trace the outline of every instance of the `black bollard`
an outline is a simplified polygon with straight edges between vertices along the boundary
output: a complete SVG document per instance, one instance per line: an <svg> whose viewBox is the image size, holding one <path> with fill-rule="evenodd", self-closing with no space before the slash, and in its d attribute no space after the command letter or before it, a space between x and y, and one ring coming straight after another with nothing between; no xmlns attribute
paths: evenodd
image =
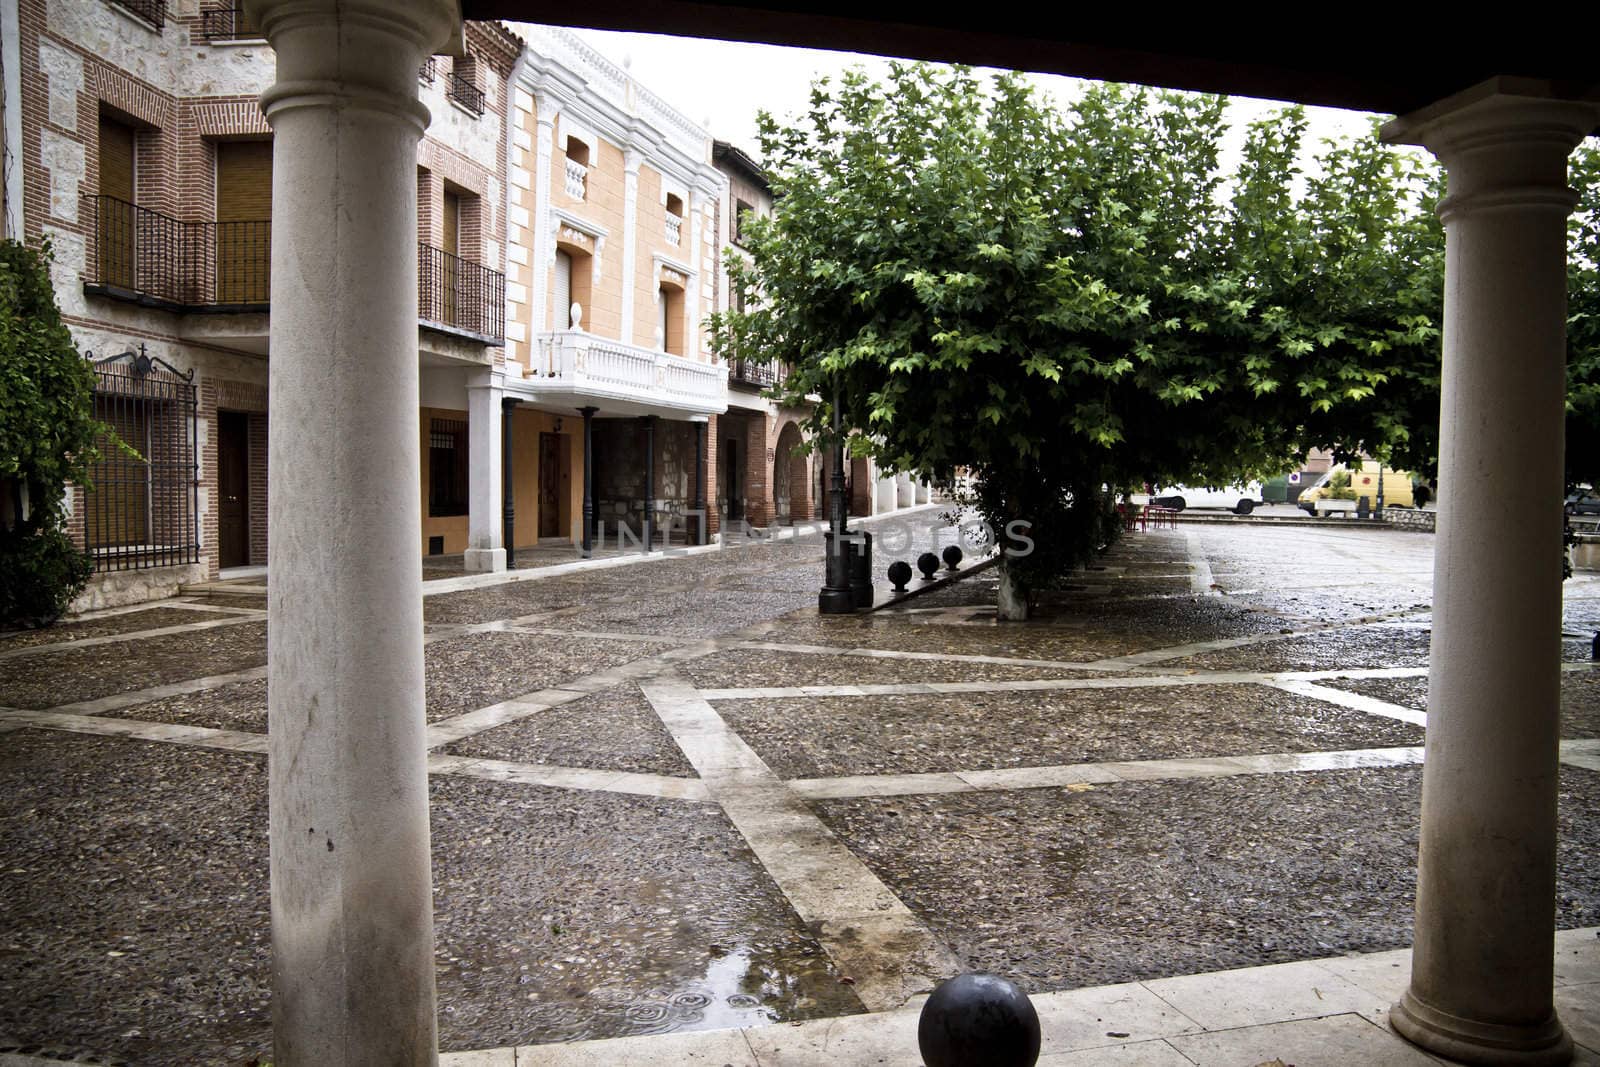
<svg viewBox="0 0 1600 1067"><path fill-rule="evenodd" d="M893 584L894 592L905 592L907 583L913 575L912 567L903 560L896 560L887 569L887 577Z"/></svg>
<svg viewBox="0 0 1600 1067"><path fill-rule="evenodd" d="M874 598L873 581L871 577L872 532L858 533L850 566L850 583L853 607L857 610L871 608Z"/></svg>
<svg viewBox="0 0 1600 1067"><path fill-rule="evenodd" d="M942 553L942 557L947 567L951 571L955 571L963 557L962 549L956 545L950 545L945 547Z"/></svg>
<svg viewBox="0 0 1600 1067"><path fill-rule="evenodd" d="M922 573L924 580L931 580L939 568L939 559L933 552L924 552L918 557L917 566Z"/></svg>
<svg viewBox="0 0 1600 1067"><path fill-rule="evenodd" d="M1012 983L995 975L968 972L944 983L935 990L920 1014L918 1028L918 1046L927 1067L1034 1067L1041 1049L1041 1026L1036 1012L1028 997Z"/></svg>

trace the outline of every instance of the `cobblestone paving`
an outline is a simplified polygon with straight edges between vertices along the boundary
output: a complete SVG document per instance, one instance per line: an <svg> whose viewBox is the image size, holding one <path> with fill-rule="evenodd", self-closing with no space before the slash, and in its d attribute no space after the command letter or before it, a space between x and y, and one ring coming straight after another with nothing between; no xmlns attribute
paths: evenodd
<svg viewBox="0 0 1600 1067"><path fill-rule="evenodd" d="M1405 945L1410 939L1433 540L1407 532L1238 525L1136 534L1044 601L1027 626L994 621L995 571L985 569L869 616L817 618L821 547L784 541L501 581L435 583L424 598L441 1047L452 1050L827 1017L900 1003L958 966L997 970L1038 991ZM265 609L264 597L221 596L103 615L0 642L0 1044L144 1063L247 1063L270 1045L264 733L264 621L213 609ZM1599 674L1575 662L1563 678L1563 735L1574 748L1561 778L1558 919L1563 928L1600 923ZM1584 574L1566 586L1569 634L1600 618L1600 578ZM880 532L875 570L925 549L931 510L914 514L919 542L902 549ZM1562 651L1573 662L1588 646L1571 636Z"/></svg>

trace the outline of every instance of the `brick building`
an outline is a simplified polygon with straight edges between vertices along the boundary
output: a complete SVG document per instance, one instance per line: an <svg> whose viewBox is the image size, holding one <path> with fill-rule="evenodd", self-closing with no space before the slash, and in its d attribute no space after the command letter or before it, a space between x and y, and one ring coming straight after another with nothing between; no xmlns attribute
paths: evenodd
<svg viewBox="0 0 1600 1067"><path fill-rule="evenodd" d="M237 4L210 0L17 0L6 6L6 122L5 213L8 237L52 243L57 301L79 347L97 367L96 411L137 454L107 447L95 473L95 492L73 491L72 535L91 552L97 571L78 608L163 596L224 570L265 565L269 450L267 416L271 316L272 134L258 100L276 74L273 53ZM503 365L504 255L508 82L521 43L496 23L467 23L462 58L435 58L419 70L419 95L432 118L418 151L418 342L425 383ZM424 517L420 543L458 551L465 547L468 453L462 405L436 404L425 391L418 414Z"/></svg>

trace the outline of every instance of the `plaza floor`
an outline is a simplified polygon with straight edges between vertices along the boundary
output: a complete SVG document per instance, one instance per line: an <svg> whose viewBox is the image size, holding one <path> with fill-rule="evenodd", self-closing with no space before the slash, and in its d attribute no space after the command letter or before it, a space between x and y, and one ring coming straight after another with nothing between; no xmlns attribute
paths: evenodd
<svg viewBox="0 0 1600 1067"><path fill-rule="evenodd" d="M1134 533L1021 626L994 621L995 572L981 571L865 617L818 618L821 547L804 539L424 583L440 1045L457 1067L542 1063L915 1063L915 1007L940 978L974 968L1009 976L1035 997L1046 1025L1046 1063L1431 1063L1381 1025L1408 963L1425 708L1432 536L1408 532L1237 524ZM249 1063L270 1054L264 603L224 592L101 614L0 641L0 1055L142 1063ZM1600 576L1583 574L1566 585L1556 1001L1590 1064L1600 1037L1600 675L1587 658L1600 618ZM922 551L939 511L928 508L879 524L877 566Z"/></svg>

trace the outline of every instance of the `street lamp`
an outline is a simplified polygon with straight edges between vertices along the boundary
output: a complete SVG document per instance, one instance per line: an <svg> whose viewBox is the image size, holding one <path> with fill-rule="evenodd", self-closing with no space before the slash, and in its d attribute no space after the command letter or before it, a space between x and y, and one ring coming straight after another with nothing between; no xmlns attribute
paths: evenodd
<svg viewBox="0 0 1600 1067"><path fill-rule="evenodd" d="M836 375L833 405L834 438L830 508L830 530L826 536L825 581L819 593L819 614L848 614L854 611L854 602L850 584L849 561L845 538L845 479L843 461L843 438L841 418L841 383Z"/></svg>

